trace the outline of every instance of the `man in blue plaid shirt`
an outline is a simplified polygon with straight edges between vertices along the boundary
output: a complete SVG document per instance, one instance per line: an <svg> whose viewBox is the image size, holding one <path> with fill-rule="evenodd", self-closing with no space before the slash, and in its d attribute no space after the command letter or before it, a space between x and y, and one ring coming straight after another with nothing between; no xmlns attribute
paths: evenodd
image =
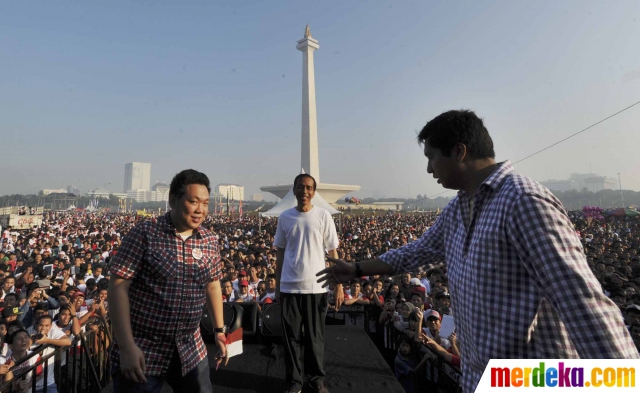
<svg viewBox="0 0 640 393"><path fill-rule="evenodd" d="M427 271L440 262L446 262L452 306L455 311L457 334L463 345L461 356L463 376L462 385L465 392L474 391L489 360L505 358L523 359L528 358L639 358L638 353L616 305L604 295L601 286L589 268L581 243L562 204L549 190L532 180L516 173L509 161L496 164L492 140L481 119L469 110L445 112L427 123L418 136L428 162L427 170L445 188L458 190L458 195L450 202L436 222L421 238L403 247L392 250L374 260L352 264L337 260L335 265L320 272L320 281L346 282L355 277L378 274L396 274L400 272Z"/></svg>

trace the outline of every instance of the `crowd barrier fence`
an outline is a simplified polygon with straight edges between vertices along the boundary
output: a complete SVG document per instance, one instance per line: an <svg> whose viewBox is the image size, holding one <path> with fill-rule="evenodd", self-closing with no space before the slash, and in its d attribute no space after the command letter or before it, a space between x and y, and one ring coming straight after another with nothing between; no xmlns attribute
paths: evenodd
<svg viewBox="0 0 640 393"><path fill-rule="evenodd" d="M37 381L43 379L42 392L52 391L46 387L49 375L53 373L58 392L71 393L98 393L111 381L110 359L109 354L112 337L109 321L105 318L95 317L93 323L95 327L82 332L72 340L72 345L67 347L59 347L51 345L42 345L33 349L31 354L14 365L12 369L20 370L14 374L12 381L2 381L0 388L1 393L15 393L21 391L20 381L29 381L26 385L30 386L32 392L36 392ZM37 359L30 367L19 367L26 362L32 362L33 357ZM36 371L40 368L42 369L41 375Z"/></svg>
<svg viewBox="0 0 640 393"><path fill-rule="evenodd" d="M379 351L393 370L398 350L397 343L402 334L391 325L386 326L370 319L372 314L373 306L365 305L353 305L351 306L343 306L338 310L330 310L327 315L332 319L331 323L350 323L354 321L358 321L357 317L362 316L361 321L366 321L361 326L369 334ZM451 366L441 359L426 346L422 346L422 356L429 356L425 369L415 375L415 384L418 392L431 393L440 391L460 393L462 391L460 382L462 377L460 370ZM371 328L375 325L375 330Z"/></svg>

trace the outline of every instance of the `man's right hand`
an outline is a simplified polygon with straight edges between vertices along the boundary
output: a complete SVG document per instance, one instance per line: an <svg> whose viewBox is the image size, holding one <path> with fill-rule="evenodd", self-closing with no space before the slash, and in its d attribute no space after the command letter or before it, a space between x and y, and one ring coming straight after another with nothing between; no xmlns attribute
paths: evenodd
<svg viewBox="0 0 640 393"><path fill-rule="evenodd" d="M322 270L316 275L321 277L316 281L319 283L323 283L323 287L327 287L331 281L336 284L348 283L355 278L355 265L346 262L342 260L329 257L326 258L335 264L330 267Z"/></svg>
<svg viewBox="0 0 640 393"><path fill-rule="evenodd" d="M144 374L146 370L146 366L143 352L142 352L138 346L134 345L133 347L126 351L121 348L120 355L120 366L122 374L125 378L137 383L141 383L146 382L146 378Z"/></svg>

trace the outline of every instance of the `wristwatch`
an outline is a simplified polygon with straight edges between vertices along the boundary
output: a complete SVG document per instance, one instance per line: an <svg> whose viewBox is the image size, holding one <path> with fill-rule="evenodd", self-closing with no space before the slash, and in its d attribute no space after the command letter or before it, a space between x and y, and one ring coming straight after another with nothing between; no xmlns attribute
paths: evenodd
<svg viewBox="0 0 640 393"><path fill-rule="evenodd" d="M359 262L356 262L355 265L355 274L356 278L362 277L363 275L363 273Z"/></svg>
<svg viewBox="0 0 640 393"><path fill-rule="evenodd" d="M219 328L214 328L214 332L217 333L221 333L226 334L228 329L228 328L225 324L223 327Z"/></svg>

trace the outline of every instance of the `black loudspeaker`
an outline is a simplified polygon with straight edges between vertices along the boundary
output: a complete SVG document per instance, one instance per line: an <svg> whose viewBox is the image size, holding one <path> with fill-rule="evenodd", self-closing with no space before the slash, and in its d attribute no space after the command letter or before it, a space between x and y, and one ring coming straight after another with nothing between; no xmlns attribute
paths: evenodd
<svg viewBox="0 0 640 393"><path fill-rule="evenodd" d="M257 303L253 302L237 302L233 304L242 308L243 312L242 324L243 332L243 337L252 336L256 334L257 330L258 311L258 307Z"/></svg>
<svg viewBox="0 0 640 393"><path fill-rule="evenodd" d="M262 320L261 332L263 336L268 337L283 337L282 316L282 309L281 305L276 303L263 305Z"/></svg>
<svg viewBox="0 0 640 393"><path fill-rule="evenodd" d="M237 305L237 303L223 303L223 314L224 324L229 328L229 332L233 332L236 328L242 327L243 321L243 308ZM210 338L215 336L213 323L208 313L206 305L200 322L200 330L203 338Z"/></svg>

